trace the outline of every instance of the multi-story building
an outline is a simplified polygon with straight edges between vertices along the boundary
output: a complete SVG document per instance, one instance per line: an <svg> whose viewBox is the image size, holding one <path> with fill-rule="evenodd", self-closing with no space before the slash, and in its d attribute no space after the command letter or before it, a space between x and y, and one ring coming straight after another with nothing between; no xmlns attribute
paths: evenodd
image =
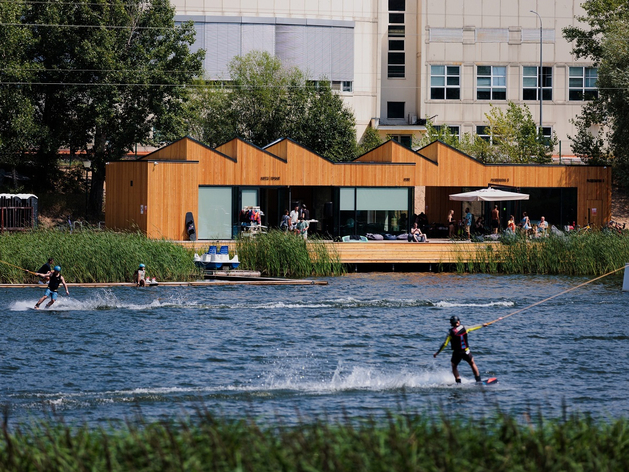
<svg viewBox="0 0 629 472"><path fill-rule="evenodd" d="M179 21L194 19L197 32L196 48L206 49L205 67L207 78L229 80L227 66L232 58L255 49L267 51L279 57L284 63L305 69L313 80L329 80L356 114L358 139L369 125L407 145L424 130L425 119L430 117L435 125L448 126L457 133L469 132L489 136L485 116L491 105L502 106L509 101L528 105L536 121L541 117L544 134L557 133L563 155L571 153L568 137L576 132L569 120L578 114L584 101L596 95L596 70L589 62L575 59L571 53L571 45L563 38L562 29L577 22L575 17L584 13L577 0L212 0L173 0Z"/></svg>

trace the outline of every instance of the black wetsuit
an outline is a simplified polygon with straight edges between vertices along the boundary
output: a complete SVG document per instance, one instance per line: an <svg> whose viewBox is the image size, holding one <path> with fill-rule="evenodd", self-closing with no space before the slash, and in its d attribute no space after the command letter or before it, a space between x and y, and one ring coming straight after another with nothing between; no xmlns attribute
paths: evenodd
<svg viewBox="0 0 629 472"><path fill-rule="evenodd" d="M50 277L50 279L48 285L48 289L54 292L55 292L59 289L58 288L61 283L61 277L60 273L56 274L53 272Z"/></svg>

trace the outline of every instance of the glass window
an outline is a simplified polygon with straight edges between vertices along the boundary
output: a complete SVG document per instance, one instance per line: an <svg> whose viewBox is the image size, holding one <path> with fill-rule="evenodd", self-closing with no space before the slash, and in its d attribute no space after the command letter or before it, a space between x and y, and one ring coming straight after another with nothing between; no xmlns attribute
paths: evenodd
<svg viewBox="0 0 629 472"><path fill-rule="evenodd" d="M355 207L355 188L340 188L340 211L354 211Z"/></svg>
<svg viewBox="0 0 629 472"><path fill-rule="evenodd" d="M392 51L404 51L404 40L394 39L389 39L389 50Z"/></svg>
<svg viewBox="0 0 629 472"><path fill-rule="evenodd" d="M408 188L356 188L356 210L408 210Z"/></svg>
<svg viewBox="0 0 629 472"><path fill-rule="evenodd" d="M389 13L389 23L394 24L403 24L404 22L404 13Z"/></svg>
<svg viewBox="0 0 629 472"><path fill-rule="evenodd" d="M412 135L390 135L391 139L409 148L411 148L412 144Z"/></svg>
<svg viewBox="0 0 629 472"><path fill-rule="evenodd" d="M232 187L199 187L199 218L197 230L199 239L232 239Z"/></svg>
<svg viewBox="0 0 629 472"><path fill-rule="evenodd" d="M458 126L442 125L435 125L434 127L436 131L441 131L441 129L445 126L448 128L450 133L460 139L460 127Z"/></svg>
<svg viewBox="0 0 629 472"><path fill-rule="evenodd" d="M523 68L523 100L539 100L539 67L531 67L527 66ZM543 100L552 100L552 67L542 67L542 94Z"/></svg>
<svg viewBox="0 0 629 472"><path fill-rule="evenodd" d="M388 55L388 63L391 64L400 65L404 65L405 63L405 53L403 52L389 52Z"/></svg>
<svg viewBox="0 0 629 472"><path fill-rule="evenodd" d="M590 100L598 98L597 77L597 68L579 67L569 67L569 100L573 101Z"/></svg>
<svg viewBox="0 0 629 472"><path fill-rule="evenodd" d="M541 129L544 142L548 145L551 143L552 137L552 127L542 127ZM537 127L537 128L539 132L539 127Z"/></svg>
<svg viewBox="0 0 629 472"><path fill-rule="evenodd" d="M506 100L506 66L477 66L477 100Z"/></svg>
<svg viewBox="0 0 629 472"><path fill-rule="evenodd" d="M345 92L352 92L353 90L353 85L352 81L343 81L342 84L342 91Z"/></svg>
<svg viewBox="0 0 629 472"><path fill-rule="evenodd" d="M389 11L405 11L405 0L390 0L388 1Z"/></svg>
<svg viewBox="0 0 629 472"><path fill-rule="evenodd" d="M476 132L477 136L484 140L491 143L492 139L491 132L491 128L487 126L483 125L479 126L476 126Z"/></svg>
<svg viewBox="0 0 629 472"><path fill-rule="evenodd" d="M388 78L404 78L405 76L405 66L401 66L389 65L387 70L387 74Z"/></svg>
<svg viewBox="0 0 629 472"><path fill-rule="evenodd" d="M456 100L460 99L460 66L451 66L437 65L435 66L431 66L431 99L449 99Z"/></svg>
<svg viewBox="0 0 629 472"><path fill-rule="evenodd" d="M241 189L241 195L242 207L251 206L259 206L258 199L258 189Z"/></svg>
<svg viewBox="0 0 629 472"><path fill-rule="evenodd" d="M387 118L392 119L404 119L405 115L405 111L404 110L405 106L405 102L387 102Z"/></svg>
<svg viewBox="0 0 629 472"><path fill-rule="evenodd" d="M405 35L405 26L403 25L389 25L388 28L388 36L391 37L404 37Z"/></svg>

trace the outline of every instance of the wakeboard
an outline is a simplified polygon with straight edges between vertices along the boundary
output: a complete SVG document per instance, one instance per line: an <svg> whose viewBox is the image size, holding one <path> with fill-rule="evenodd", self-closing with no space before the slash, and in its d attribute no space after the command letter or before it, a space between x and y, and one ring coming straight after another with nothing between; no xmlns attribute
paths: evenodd
<svg viewBox="0 0 629 472"><path fill-rule="evenodd" d="M492 377L480 382L484 385L493 385L498 383L498 379L496 377Z"/></svg>

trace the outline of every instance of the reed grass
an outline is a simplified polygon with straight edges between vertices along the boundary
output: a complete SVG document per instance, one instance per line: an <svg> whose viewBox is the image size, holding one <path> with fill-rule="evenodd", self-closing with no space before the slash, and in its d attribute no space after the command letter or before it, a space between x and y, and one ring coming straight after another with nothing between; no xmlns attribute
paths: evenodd
<svg viewBox="0 0 629 472"><path fill-rule="evenodd" d="M263 275L273 277L288 277L333 276L345 273L345 268L341 262L334 246L317 237L311 237L306 241L300 236L277 230L271 230L267 233L258 235L254 237L241 237L237 242L237 250L241 264L241 268L260 271Z"/></svg>
<svg viewBox="0 0 629 472"><path fill-rule="evenodd" d="M204 410L191 418L154 422L129 422L118 428L71 427L61 422L43 422L10 431L6 425L0 443L0 470L41 471L223 471L352 471L518 471L523 472L624 471L629 469L629 422L623 418L604 422L576 416L560 419L517 422L516 417L501 413L476 420L470 418L413 414L392 414L384 419L345 420L341 422L317 420L292 426L261 424L251 419L221 419Z"/></svg>
<svg viewBox="0 0 629 472"><path fill-rule="evenodd" d="M140 233L121 233L91 229L73 231L45 230L37 230L21 233L6 233L0 237L0 279L3 283L27 283L35 281L36 277L16 268L10 266L4 262L36 272L49 257L53 257L56 264L62 266L62 274L67 282L131 282L135 270L140 263L145 263L147 270L147 275L161 281L198 279L202 273L193 264L193 253L179 245L163 240L150 240Z"/></svg>
<svg viewBox="0 0 629 472"><path fill-rule="evenodd" d="M483 273L534 274L589 276L603 275L625 265L629 260L629 232L620 233L603 230L570 233L530 239L520 235L516 235L509 238L503 238L499 250L488 250L478 253L472 263L465 264L461 262L456 263L457 272L479 272Z"/></svg>

